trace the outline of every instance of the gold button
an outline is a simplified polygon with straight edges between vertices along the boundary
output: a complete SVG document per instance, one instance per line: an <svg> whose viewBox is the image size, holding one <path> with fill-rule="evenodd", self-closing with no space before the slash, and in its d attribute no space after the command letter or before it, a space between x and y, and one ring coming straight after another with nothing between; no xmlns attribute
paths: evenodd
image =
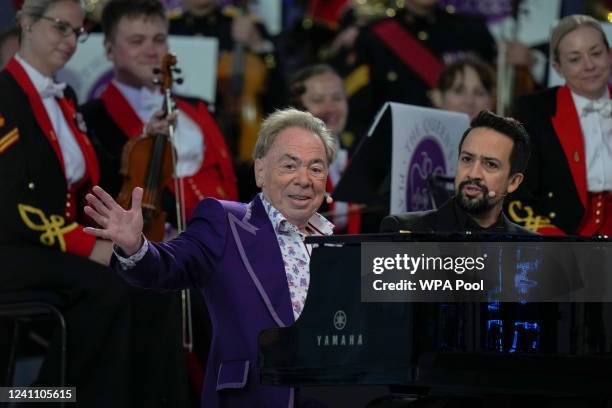
<svg viewBox="0 0 612 408"><path fill-rule="evenodd" d="M456 8L452 5L447 5L445 9L447 13L452 14L454 14L456 12Z"/></svg>
<svg viewBox="0 0 612 408"><path fill-rule="evenodd" d="M67 193L66 196L68 199L72 196L71 195L70 193Z"/></svg>
<svg viewBox="0 0 612 408"><path fill-rule="evenodd" d="M580 161L580 157L578 152L576 150L574 153L574 160L575 162L579 162Z"/></svg>
<svg viewBox="0 0 612 408"><path fill-rule="evenodd" d="M71 206L70 202L67 202L66 205L67 208L70 208Z"/></svg>
<svg viewBox="0 0 612 408"><path fill-rule="evenodd" d="M602 206L602 202L600 201L598 201L596 205L598 206L596 207L601 207Z"/></svg>
<svg viewBox="0 0 612 408"><path fill-rule="evenodd" d="M598 217L595 221L596 224L599 224L600 223L600 219Z"/></svg>
<svg viewBox="0 0 612 408"><path fill-rule="evenodd" d="M395 16L396 15L396 11L392 8L387 8L385 12L386 16L391 18Z"/></svg>
<svg viewBox="0 0 612 408"><path fill-rule="evenodd" d="M302 27L305 29L309 29L313 27L313 20L309 18L304 18L302 22Z"/></svg>
<svg viewBox="0 0 612 408"><path fill-rule="evenodd" d="M422 41L427 41L429 37L429 34L425 31L419 31L417 34L418 39Z"/></svg>
<svg viewBox="0 0 612 408"><path fill-rule="evenodd" d="M28 187L30 190L34 190L35 188L35 184L34 182L30 182L29 184L28 182Z"/></svg>
<svg viewBox="0 0 612 408"><path fill-rule="evenodd" d="M386 76L388 81L393 82L397 80L398 78L398 76L396 72L394 71L389 71Z"/></svg>
<svg viewBox="0 0 612 408"><path fill-rule="evenodd" d="M552 219L556 217L556 213L555 212L551 212L550 214L549 212L549 217Z"/></svg>
<svg viewBox="0 0 612 408"><path fill-rule="evenodd" d="M549 192L548 194L548 198L553 198L554 195L553 192Z"/></svg>
<svg viewBox="0 0 612 408"><path fill-rule="evenodd" d="M600 215L601 213L600 209L599 211L598 209L596 212L596 215Z"/></svg>

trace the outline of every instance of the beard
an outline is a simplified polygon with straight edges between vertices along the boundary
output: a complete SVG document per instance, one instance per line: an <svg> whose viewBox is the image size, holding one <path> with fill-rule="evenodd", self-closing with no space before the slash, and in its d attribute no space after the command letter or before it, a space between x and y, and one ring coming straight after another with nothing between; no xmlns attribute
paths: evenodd
<svg viewBox="0 0 612 408"><path fill-rule="evenodd" d="M458 187L457 202L462 209L469 214L474 215L480 215L488 211L494 207L496 203L493 198L489 197L489 190L486 185L485 185L478 180L470 179L461 182ZM481 189L482 195L481 197L470 198L463 192L464 186L472 185Z"/></svg>

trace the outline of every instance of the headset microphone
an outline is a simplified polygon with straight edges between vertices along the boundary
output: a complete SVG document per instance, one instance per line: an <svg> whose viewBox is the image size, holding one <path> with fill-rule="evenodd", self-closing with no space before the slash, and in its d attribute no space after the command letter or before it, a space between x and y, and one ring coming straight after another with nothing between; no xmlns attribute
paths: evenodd
<svg viewBox="0 0 612 408"><path fill-rule="evenodd" d="M333 197L329 193L325 193L325 200L328 205L332 204L334 200L333 201Z"/></svg>
<svg viewBox="0 0 612 408"><path fill-rule="evenodd" d="M496 192L492 190L488 192L488 197L490 198L494 198L496 196Z"/></svg>

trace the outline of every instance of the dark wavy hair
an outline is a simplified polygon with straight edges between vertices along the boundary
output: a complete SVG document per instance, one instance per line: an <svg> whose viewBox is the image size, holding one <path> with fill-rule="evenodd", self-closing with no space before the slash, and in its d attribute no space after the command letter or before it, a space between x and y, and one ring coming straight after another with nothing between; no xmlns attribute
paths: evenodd
<svg viewBox="0 0 612 408"><path fill-rule="evenodd" d="M133 18L142 16L148 18L157 17L166 22L165 6L158 0L111 0L104 8L102 14L101 25L107 41L111 40L115 34L119 21L124 17Z"/></svg>
<svg viewBox="0 0 612 408"><path fill-rule="evenodd" d="M463 142L468 135L474 128L485 127L496 131L507 136L514 142L510 156L510 176L519 173L524 173L531 153L530 140L528 133L522 124L516 119L497 115L487 110L483 110L472 120L470 126L464 133L461 138L459 145L459 154L461 153Z"/></svg>

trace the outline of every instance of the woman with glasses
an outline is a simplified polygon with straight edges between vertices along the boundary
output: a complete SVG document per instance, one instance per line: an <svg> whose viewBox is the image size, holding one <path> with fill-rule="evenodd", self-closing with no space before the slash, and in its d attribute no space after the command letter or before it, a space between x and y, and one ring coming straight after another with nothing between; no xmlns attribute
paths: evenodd
<svg viewBox="0 0 612 408"><path fill-rule="evenodd" d="M183 356L180 346L179 311L177 299L161 299L162 295L130 288L107 267L112 251L111 243L84 233L82 228L89 223L82 210L84 195L99 181L98 163L70 89L54 81L54 74L67 63L87 34L83 28L84 12L77 0L26 0L18 16L21 33L19 51L0 73L0 228L0 303L11 293L35 292L30 300L44 300L51 296L52 302L64 315L68 332L65 385L76 388L77 399L82 407L104 407L160 406L164 400L171 406L186 406L186 376L180 363ZM41 386L57 386L62 384L59 344L54 338L35 384Z"/></svg>

